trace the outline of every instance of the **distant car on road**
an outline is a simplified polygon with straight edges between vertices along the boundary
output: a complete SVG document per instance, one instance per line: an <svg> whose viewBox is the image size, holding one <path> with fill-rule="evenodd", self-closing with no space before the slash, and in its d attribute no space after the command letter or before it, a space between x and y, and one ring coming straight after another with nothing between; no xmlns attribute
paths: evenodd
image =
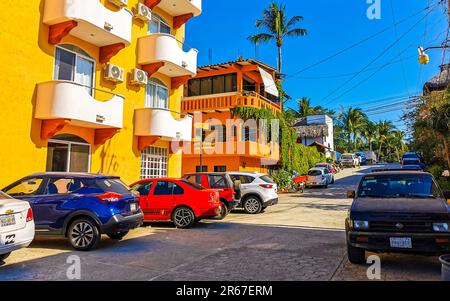
<svg viewBox="0 0 450 301"><path fill-rule="evenodd" d="M394 170L388 171L373 172L362 177L357 191L348 191L348 197L354 199L346 223L346 231L348 255L349 261L353 263L365 263L365 252L427 253L431 254L450 253L450 217L447 199L450 199L450 194L442 192L432 175L426 172Z"/></svg>
<svg viewBox="0 0 450 301"><path fill-rule="evenodd" d="M414 165L410 164L412 165L407 164L409 165L404 165L403 164L402 169L407 170L412 170L421 171L422 169L423 168L419 165Z"/></svg>
<svg viewBox="0 0 450 301"><path fill-rule="evenodd" d="M360 165L365 165L367 164L367 160L366 156L364 152L358 152L354 154L357 156L357 157L359 161Z"/></svg>
<svg viewBox="0 0 450 301"><path fill-rule="evenodd" d="M328 187L329 184L333 184L334 182L334 177L332 173L326 168L318 168L314 167L316 168L311 168L308 172L308 178L306 183L306 187Z"/></svg>
<svg viewBox="0 0 450 301"><path fill-rule="evenodd" d="M241 181L241 203L237 206L244 209L246 213L253 214L257 214L265 210L268 206L272 206L278 204L277 184L267 175L262 173L240 172L229 172L230 175L233 181Z"/></svg>
<svg viewBox="0 0 450 301"><path fill-rule="evenodd" d="M340 163L345 167L352 167L354 168L360 165L359 159L357 158L355 154L351 153L346 153L341 156L341 158Z"/></svg>
<svg viewBox="0 0 450 301"><path fill-rule="evenodd" d="M408 152L403 154L401 162L402 166L405 165L420 165L422 169L426 169L426 165L422 157L419 153L415 152Z"/></svg>
<svg viewBox="0 0 450 301"><path fill-rule="evenodd" d="M28 201L33 211L36 228L36 235L49 236L62 236L67 238L75 250L87 251L97 247L103 233L112 239L119 240L126 236L130 230L139 227L143 220L143 214L139 206L138 199L118 177L84 173L37 173L21 179L3 189L3 191L11 196Z"/></svg>
<svg viewBox="0 0 450 301"><path fill-rule="evenodd" d="M328 163L317 163L315 166L315 167L320 168L326 168L333 174L337 173L336 172L336 171L332 164Z"/></svg>
<svg viewBox="0 0 450 301"><path fill-rule="evenodd" d="M206 218L212 218L220 215L221 209L221 205L218 191L211 189L206 189L201 186L186 180L162 178L160 179L145 179L135 183L130 186L133 191L137 191L140 195L139 199L140 205L143 211L145 221L172 221L177 228L187 228L192 227L194 223Z"/></svg>
<svg viewBox="0 0 450 301"><path fill-rule="evenodd" d="M4 261L12 252L19 249L28 247L34 238L35 232L35 227L33 219L33 212L28 202L17 200L0 191L0 263Z"/></svg>

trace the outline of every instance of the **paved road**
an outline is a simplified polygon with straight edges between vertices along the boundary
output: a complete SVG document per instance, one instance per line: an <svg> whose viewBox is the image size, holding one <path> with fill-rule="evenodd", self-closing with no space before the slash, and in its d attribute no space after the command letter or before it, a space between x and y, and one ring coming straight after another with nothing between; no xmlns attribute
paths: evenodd
<svg viewBox="0 0 450 301"><path fill-rule="evenodd" d="M154 223L134 231L123 241L116 243L104 237L98 250L86 253L72 251L64 240L37 240L29 248L15 252L6 261L5 265L0 268L0 280L67 280L67 269L71 266L66 262L70 255L80 256L81 264L81 280L366 280L366 266L355 266L348 263L345 254L345 243L344 222L350 202L345 196L347 190L352 189L360 177L368 168L346 170L338 175L336 184L327 189L312 189L302 194L285 194L280 196L280 203L276 206L268 208L265 213L257 215L247 215L241 212L232 213L223 222L201 222L197 228L185 230L175 229L169 224ZM382 280L439 280L440 268L436 257L404 256L382 255Z"/></svg>

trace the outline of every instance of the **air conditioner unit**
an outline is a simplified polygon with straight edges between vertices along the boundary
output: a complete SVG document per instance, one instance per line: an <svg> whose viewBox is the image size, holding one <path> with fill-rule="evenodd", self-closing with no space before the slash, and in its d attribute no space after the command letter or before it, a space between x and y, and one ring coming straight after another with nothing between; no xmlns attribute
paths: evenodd
<svg viewBox="0 0 450 301"><path fill-rule="evenodd" d="M104 78L107 80L108 80L120 83L123 82L124 78L124 69L112 64L107 64L105 68Z"/></svg>
<svg viewBox="0 0 450 301"><path fill-rule="evenodd" d="M128 5L128 0L107 0L111 3L115 4L115 5L120 7L124 7Z"/></svg>
<svg viewBox="0 0 450 301"><path fill-rule="evenodd" d="M138 3L136 9L135 14L135 18L139 19L145 22L149 22L151 19L151 9L149 8L145 5L141 3Z"/></svg>
<svg viewBox="0 0 450 301"><path fill-rule="evenodd" d="M132 84L141 85L147 85L148 79L147 73L144 71L136 68L132 70L131 78L131 82Z"/></svg>

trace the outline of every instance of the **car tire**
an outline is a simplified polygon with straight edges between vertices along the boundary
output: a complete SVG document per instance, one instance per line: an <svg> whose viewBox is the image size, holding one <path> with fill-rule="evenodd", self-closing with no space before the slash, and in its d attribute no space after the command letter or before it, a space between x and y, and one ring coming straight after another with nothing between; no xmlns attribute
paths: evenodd
<svg viewBox="0 0 450 301"><path fill-rule="evenodd" d="M250 196L246 197L243 203L243 207L245 212L248 214L259 214L262 210L263 206L262 203L258 197L254 196Z"/></svg>
<svg viewBox="0 0 450 301"><path fill-rule="evenodd" d="M1 254L0 257L0 263L1 263L11 255L11 252L8 253L4 254Z"/></svg>
<svg viewBox="0 0 450 301"><path fill-rule="evenodd" d="M108 233L107 235L110 239L117 240L121 240L130 232L128 231L123 231L125 232Z"/></svg>
<svg viewBox="0 0 450 301"><path fill-rule="evenodd" d="M365 250L363 249L352 246L351 245L347 243L347 256L350 263L355 264L364 264L365 262Z"/></svg>
<svg viewBox="0 0 450 301"><path fill-rule="evenodd" d="M93 249L97 246L101 239L101 235L98 227L96 223L92 219L85 217L74 220L70 225L67 234L69 241L74 249L80 251L89 251Z"/></svg>
<svg viewBox="0 0 450 301"><path fill-rule="evenodd" d="M229 213L230 212L227 205L226 206L225 202L221 201L221 211L219 215L216 217L220 220L223 220Z"/></svg>
<svg viewBox="0 0 450 301"><path fill-rule="evenodd" d="M172 217L172 221L177 228L185 229L193 226L196 220L194 212L190 208L186 207L179 207L174 210Z"/></svg>

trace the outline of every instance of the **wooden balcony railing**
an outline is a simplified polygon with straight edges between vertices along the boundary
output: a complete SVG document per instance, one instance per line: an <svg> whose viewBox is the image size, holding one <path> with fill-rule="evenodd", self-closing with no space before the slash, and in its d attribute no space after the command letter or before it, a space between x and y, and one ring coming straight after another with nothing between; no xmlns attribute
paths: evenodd
<svg viewBox="0 0 450 301"><path fill-rule="evenodd" d="M183 113L189 113L197 111L206 112L211 111L209 112L228 110L237 107L251 107L259 109L264 108L270 109L275 114L281 113L281 108L279 104L264 98L256 93L250 93L245 95L240 94L232 95L210 96L209 97L201 96L194 98L183 99L181 109Z"/></svg>

